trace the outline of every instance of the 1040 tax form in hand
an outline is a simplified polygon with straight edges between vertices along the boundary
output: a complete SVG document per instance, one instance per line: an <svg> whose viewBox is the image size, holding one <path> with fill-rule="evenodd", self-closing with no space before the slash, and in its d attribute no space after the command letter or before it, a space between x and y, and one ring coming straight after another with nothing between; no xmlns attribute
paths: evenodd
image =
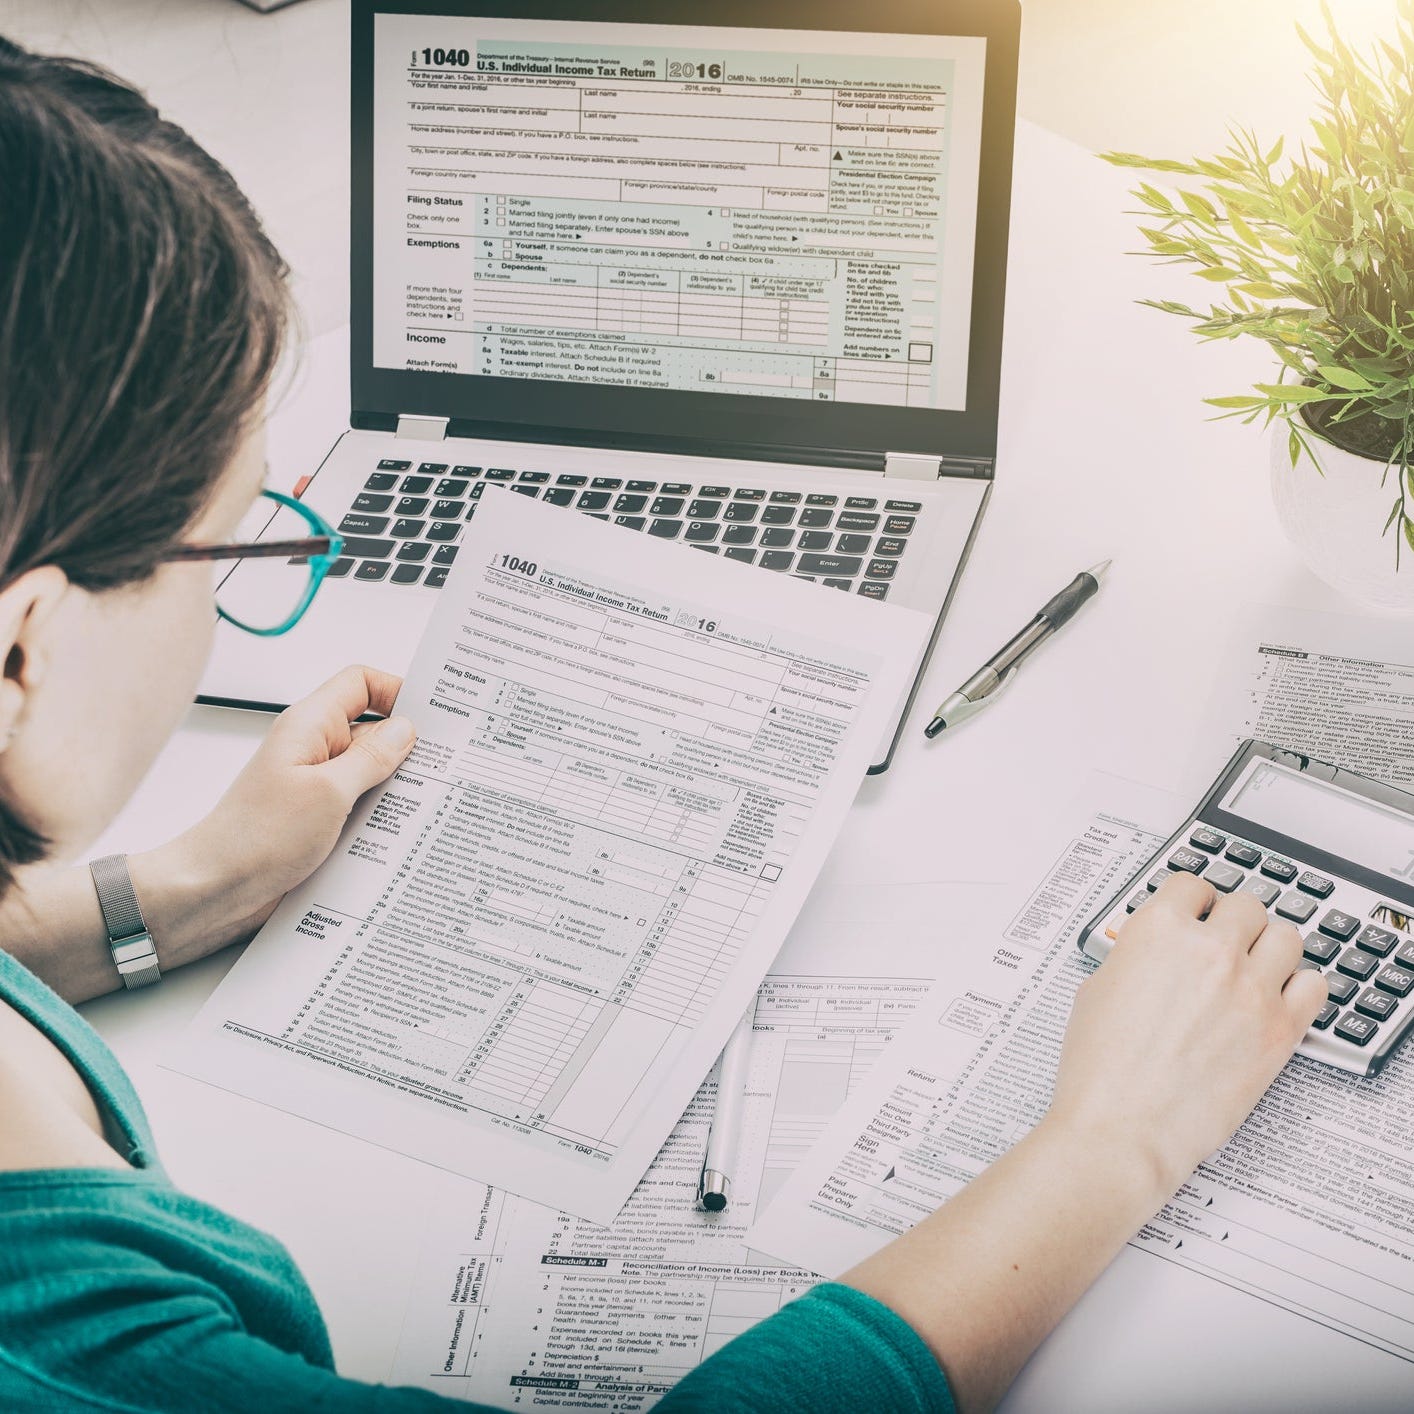
<svg viewBox="0 0 1414 1414"><path fill-rule="evenodd" d="M416 724L419 740L402 768L358 805L329 861L283 903L198 1016L172 1063L182 1072L602 1224L616 1215L681 1115L761 981L810 890L932 626L924 615L784 578L505 493L488 498L470 528L396 704Z"/></svg>

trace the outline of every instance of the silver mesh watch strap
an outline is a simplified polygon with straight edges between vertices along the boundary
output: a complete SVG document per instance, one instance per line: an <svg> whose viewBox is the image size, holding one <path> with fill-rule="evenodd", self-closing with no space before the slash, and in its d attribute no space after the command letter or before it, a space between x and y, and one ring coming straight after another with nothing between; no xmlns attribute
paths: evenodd
<svg viewBox="0 0 1414 1414"><path fill-rule="evenodd" d="M114 962L126 989L136 989L156 983L161 977L155 947L134 891L125 855L115 854L93 861L89 866L108 934Z"/></svg>

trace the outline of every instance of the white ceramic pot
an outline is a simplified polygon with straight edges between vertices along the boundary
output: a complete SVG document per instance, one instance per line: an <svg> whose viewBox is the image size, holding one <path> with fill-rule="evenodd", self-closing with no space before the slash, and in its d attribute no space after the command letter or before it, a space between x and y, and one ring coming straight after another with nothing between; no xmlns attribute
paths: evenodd
<svg viewBox="0 0 1414 1414"><path fill-rule="evenodd" d="M1386 612L1414 615L1414 551L1402 542L1396 568L1397 523L1384 535L1380 534L1398 491L1398 468L1387 469L1384 463L1343 450L1304 427L1308 451L1302 452L1292 467L1286 425L1274 426L1271 445L1271 490L1278 521L1306 565L1328 585L1366 607Z"/></svg>

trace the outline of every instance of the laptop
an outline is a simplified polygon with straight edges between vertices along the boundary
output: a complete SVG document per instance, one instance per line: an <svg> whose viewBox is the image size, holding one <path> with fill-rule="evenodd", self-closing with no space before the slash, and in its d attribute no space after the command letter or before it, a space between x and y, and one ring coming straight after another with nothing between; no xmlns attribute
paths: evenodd
<svg viewBox="0 0 1414 1414"><path fill-rule="evenodd" d="M222 622L199 701L278 711L353 661L403 673L477 508L495 495L524 494L740 564L742 574L795 574L821 589L926 610L935 632L875 754L874 772L886 769L987 503L994 477L1020 10L1016 0L717 0L711 7L632 0L507 4L420 0L352 0L351 424L296 493L346 536L344 550L302 622L282 638L255 639Z"/></svg>

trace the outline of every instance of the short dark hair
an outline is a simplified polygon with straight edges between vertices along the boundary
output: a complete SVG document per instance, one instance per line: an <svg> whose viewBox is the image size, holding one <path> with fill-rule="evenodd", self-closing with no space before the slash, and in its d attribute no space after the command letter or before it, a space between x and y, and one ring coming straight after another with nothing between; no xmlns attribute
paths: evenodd
<svg viewBox="0 0 1414 1414"><path fill-rule="evenodd" d="M37 565L56 565L74 585L97 592L143 581L205 508L252 422L283 348L290 310L285 265L229 173L179 127L164 119L140 92L96 65L73 59L35 55L0 37L0 588ZM42 859L46 841L0 801L0 890L11 881L14 866Z"/></svg>

